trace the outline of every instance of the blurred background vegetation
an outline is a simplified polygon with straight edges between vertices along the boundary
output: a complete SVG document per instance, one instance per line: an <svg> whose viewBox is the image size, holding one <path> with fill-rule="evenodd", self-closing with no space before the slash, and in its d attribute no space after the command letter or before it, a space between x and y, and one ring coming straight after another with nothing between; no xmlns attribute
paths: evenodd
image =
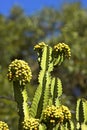
<svg viewBox="0 0 87 130"><path fill-rule="evenodd" d="M5 15L0 14L0 120L7 122L10 127L11 130L16 130L17 128L17 120L18 120L16 104L14 101L13 94L12 83L9 83L6 76L9 63L16 58L24 60L28 62L32 70L33 76L33 80L32 78L31 84L28 84L29 104L31 102L37 85L38 84L37 79L37 75L39 70L38 67L37 58L36 54L33 49L34 45L38 43L43 41L52 46L57 43L60 42L64 42L70 46L72 54L71 58L69 61L65 61L61 66L55 68L53 74L61 78L63 85L63 89L64 93L62 99L64 104L66 104L71 108L73 115L75 109L76 99L80 97L86 97L87 91L87 10L81 7L81 3L80 2L76 2L74 3L68 4L64 4L60 10L56 10L52 8L45 8L39 12L36 12L35 14L28 16L25 14L21 7L17 6L12 7L11 11L10 11L8 16L3 16Z"/></svg>

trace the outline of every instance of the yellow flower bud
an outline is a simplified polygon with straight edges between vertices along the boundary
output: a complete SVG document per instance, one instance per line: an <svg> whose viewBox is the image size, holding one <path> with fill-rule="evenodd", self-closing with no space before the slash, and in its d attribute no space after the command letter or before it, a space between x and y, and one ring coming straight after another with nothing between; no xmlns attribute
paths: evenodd
<svg viewBox="0 0 87 130"><path fill-rule="evenodd" d="M34 50L38 51L42 50L44 46L48 46L43 42L39 43L38 44L34 46Z"/></svg>
<svg viewBox="0 0 87 130"><path fill-rule="evenodd" d="M15 59L13 62L12 61L8 68L8 74L7 74L9 81L13 81L11 80L16 81L18 81L23 85L27 84L29 81L30 83L30 81L32 77L32 75L30 67L29 68L28 63L24 62L26 61L20 60Z"/></svg>
<svg viewBox="0 0 87 130"><path fill-rule="evenodd" d="M28 118L30 119L25 119L23 123L23 126L24 130L38 130L39 126L39 120L34 118Z"/></svg>
<svg viewBox="0 0 87 130"><path fill-rule="evenodd" d="M7 123L0 121L0 130L9 130Z"/></svg>
<svg viewBox="0 0 87 130"><path fill-rule="evenodd" d="M58 54L62 55L67 58L70 58L71 57L71 53L70 49L68 45L64 43L57 43L59 44L55 45L53 50L55 53L55 55L59 55Z"/></svg>

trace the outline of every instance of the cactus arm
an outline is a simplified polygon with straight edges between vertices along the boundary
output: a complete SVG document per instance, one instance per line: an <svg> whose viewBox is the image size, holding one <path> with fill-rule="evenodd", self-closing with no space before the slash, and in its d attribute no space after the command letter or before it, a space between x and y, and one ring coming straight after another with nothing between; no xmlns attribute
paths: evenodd
<svg viewBox="0 0 87 130"><path fill-rule="evenodd" d="M50 89L51 77L50 72L52 71L52 67L53 67L50 63L51 58L50 57L52 52L51 48L46 47L48 48L47 49L46 52L47 50L46 57L47 58L45 62L44 63L42 59L41 66L41 68L43 68L42 71L40 72L39 79L39 83L42 87L42 92L39 104L38 103L39 108L38 109L37 114L38 116L40 112L40 110L42 115L42 111L46 108L46 106L51 103L49 103L50 95ZM43 66L43 62L45 66L46 64L46 68L44 67ZM43 73L43 77L42 78L42 73ZM45 70L44 74L43 72ZM40 116L41 118L41 115Z"/></svg>
<svg viewBox="0 0 87 130"><path fill-rule="evenodd" d="M62 103L60 103L60 98L62 95L62 84L60 79L58 78L53 77L52 80L51 85L51 89L52 101L54 105L58 106Z"/></svg>
<svg viewBox="0 0 87 130"><path fill-rule="evenodd" d="M77 102L76 113L76 117L77 121L79 121L81 123L86 123L87 121L87 101L86 100L82 98L83 99L78 99Z"/></svg>
<svg viewBox="0 0 87 130"><path fill-rule="evenodd" d="M83 103L82 99L78 99L77 102L76 113L76 117L77 121L81 124L83 121L84 123L84 114L83 107Z"/></svg>
<svg viewBox="0 0 87 130"><path fill-rule="evenodd" d="M57 106L61 105L60 97L62 96L62 91L63 93L62 89L63 91L62 84L62 83L60 79L58 77L57 79L57 97L55 99L55 105Z"/></svg>
<svg viewBox="0 0 87 130"><path fill-rule="evenodd" d="M51 47L47 47L47 56L48 57L46 62L47 63L47 70L46 70L45 80L46 80L46 83L45 83L45 89L44 88L43 111L47 107L47 105L49 105L50 104L50 98L51 98L51 95L50 94L51 79L53 78L51 77L51 72L53 71L53 62L52 62L52 48ZM48 63L47 62L48 62Z"/></svg>
<svg viewBox="0 0 87 130"><path fill-rule="evenodd" d="M30 112L30 113L33 117L38 116L36 117L40 116L42 110L43 100L43 93L45 85L44 85L46 81L45 79L45 75L47 68L47 61L46 63L47 57L47 46L45 46L42 50L42 55L40 65L41 71L40 71L38 79L39 85L34 96L31 107Z"/></svg>
<svg viewBox="0 0 87 130"><path fill-rule="evenodd" d="M22 126L23 128L22 124L23 120L24 122L24 118L29 118L29 110L27 100L27 93L25 87L26 86L21 86L21 88L19 82L15 81L17 82L13 82L14 92L14 96L15 100L17 103L18 112L19 118L19 122L18 129L20 130L21 129L22 130L23 129Z"/></svg>
<svg viewBox="0 0 87 130"><path fill-rule="evenodd" d="M81 128L83 126L81 125L87 123L87 101L86 100L82 98L83 99L79 99L77 100L76 113L77 127L77 128Z"/></svg>
<svg viewBox="0 0 87 130"><path fill-rule="evenodd" d="M14 94L15 101L17 102L18 113L19 117L18 130L21 129L22 129L22 124L21 121L22 123L24 119L23 106L22 101L23 103L23 99L21 91L19 87L20 87L19 84L20 83L14 82L13 81Z"/></svg>
<svg viewBox="0 0 87 130"><path fill-rule="evenodd" d="M49 105L50 92L50 86L49 86L51 81L50 78L50 74L48 73L46 73L46 83L44 91L44 95L43 104L43 111L47 106L48 105Z"/></svg>
<svg viewBox="0 0 87 130"><path fill-rule="evenodd" d="M29 118L29 110L27 100L28 98L26 89L25 85L29 82L30 82L31 76L32 78L31 70L27 63L25 61L21 60L18 60L16 59L9 65L8 70L8 75L7 75L9 80L12 81L13 81L14 95L15 100L17 103L18 111L19 119L18 130L23 130L23 126L22 122L24 121L24 118Z"/></svg>
<svg viewBox="0 0 87 130"><path fill-rule="evenodd" d="M37 114L38 104L40 100L42 92L42 87L39 85L37 88L37 89L34 96L30 110L30 116L35 117Z"/></svg>
<svg viewBox="0 0 87 130"><path fill-rule="evenodd" d="M53 70L52 55L52 48L47 46L44 46L43 50L42 48L42 57L39 59L41 59L39 65L40 63L40 68L41 68L38 79L39 85L36 91L31 107L31 115L38 117L39 115L39 118L41 114L43 109L46 108L47 105L49 101L50 95L50 90L51 76L50 72ZM35 102L36 100L36 104Z"/></svg>

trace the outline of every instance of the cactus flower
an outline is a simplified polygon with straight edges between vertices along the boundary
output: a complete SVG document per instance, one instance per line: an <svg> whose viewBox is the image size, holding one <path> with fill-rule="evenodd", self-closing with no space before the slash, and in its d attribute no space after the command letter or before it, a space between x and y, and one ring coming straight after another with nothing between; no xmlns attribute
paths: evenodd
<svg viewBox="0 0 87 130"><path fill-rule="evenodd" d="M30 67L29 68L28 63L24 62L26 61L20 60L14 59L16 60L12 61L8 68L8 74L7 74L9 81L13 81L11 80L15 81L19 81L20 83L20 85L24 85L28 83L28 81L29 83L32 77L32 75Z"/></svg>

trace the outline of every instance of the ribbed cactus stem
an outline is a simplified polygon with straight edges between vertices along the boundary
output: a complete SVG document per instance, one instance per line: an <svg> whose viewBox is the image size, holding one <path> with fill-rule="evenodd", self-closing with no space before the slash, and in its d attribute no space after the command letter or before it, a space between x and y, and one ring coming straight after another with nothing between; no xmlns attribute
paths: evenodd
<svg viewBox="0 0 87 130"><path fill-rule="evenodd" d="M22 124L23 120L24 122L24 118L29 118L29 110L27 100L27 94L25 86L21 86L21 88L19 82L15 81L17 82L13 82L14 92L14 96L15 100L17 103L18 112L19 118L18 130L22 130L23 129L22 126L23 128Z"/></svg>

